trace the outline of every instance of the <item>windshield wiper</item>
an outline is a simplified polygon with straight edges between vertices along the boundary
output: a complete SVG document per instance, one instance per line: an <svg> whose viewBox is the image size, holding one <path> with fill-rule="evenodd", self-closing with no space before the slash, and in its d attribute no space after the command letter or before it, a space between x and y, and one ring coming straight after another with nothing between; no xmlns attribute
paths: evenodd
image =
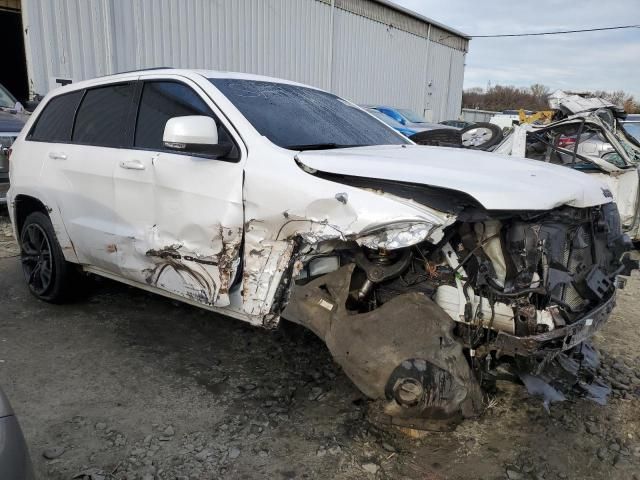
<svg viewBox="0 0 640 480"><path fill-rule="evenodd" d="M367 146L367 145L350 144L348 145L344 144L328 143L319 143L315 144L288 145L283 148L294 150L298 150L302 151L309 150L324 150L344 148L349 148Z"/></svg>

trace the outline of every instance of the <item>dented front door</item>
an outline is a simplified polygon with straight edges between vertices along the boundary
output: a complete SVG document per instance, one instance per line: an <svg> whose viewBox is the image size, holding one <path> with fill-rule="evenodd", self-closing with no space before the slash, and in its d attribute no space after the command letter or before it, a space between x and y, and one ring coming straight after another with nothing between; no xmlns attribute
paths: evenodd
<svg viewBox="0 0 640 480"><path fill-rule="evenodd" d="M174 81L170 79L154 79L142 83L140 90L140 102L133 150L127 151L116 170L115 179L118 216L122 223L118 254L121 275L131 280L149 285L200 304L223 307L229 305L229 290L238 269L243 227L242 183L243 173L240 149L235 149L235 160L221 160L175 153L164 148L162 144L162 132L168 118L187 115L210 115L218 121L206 97L187 81ZM220 137L233 141L225 127L219 123Z"/></svg>

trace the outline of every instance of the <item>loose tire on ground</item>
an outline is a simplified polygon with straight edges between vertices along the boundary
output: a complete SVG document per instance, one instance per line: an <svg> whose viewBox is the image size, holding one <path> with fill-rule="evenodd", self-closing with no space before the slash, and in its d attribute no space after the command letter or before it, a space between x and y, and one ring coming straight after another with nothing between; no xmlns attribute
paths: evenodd
<svg viewBox="0 0 640 480"><path fill-rule="evenodd" d="M498 144L503 138L503 134L502 130L499 126L485 122L479 122L465 128L460 131L461 145L465 148L480 150L486 150Z"/></svg>
<svg viewBox="0 0 640 480"><path fill-rule="evenodd" d="M33 212L26 217L20 233L20 245L22 269L29 289L33 295L42 300L53 303L60 303L71 299L76 287L79 274L76 266L66 261L61 248L57 240L51 221L47 215L42 212Z"/></svg>
<svg viewBox="0 0 640 480"><path fill-rule="evenodd" d="M443 129L426 130L428 131L419 132L409 137L414 142L421 145L455 147L460 147L462 144L460 130L447 128L441 128Z"/></svg>

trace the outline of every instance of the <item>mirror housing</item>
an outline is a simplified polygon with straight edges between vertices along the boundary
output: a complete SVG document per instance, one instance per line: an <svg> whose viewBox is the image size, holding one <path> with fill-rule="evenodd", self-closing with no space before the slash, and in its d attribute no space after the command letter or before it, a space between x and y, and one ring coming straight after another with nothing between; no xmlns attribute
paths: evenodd
<svg viewBox="0 0 640 480"><path fill-rule="evenodd" d="M179 152L186 153L209 155L221 157L229 154L233 147L231 144L222 144L218 143L218 131L217 126L213 118L206 116L183 116L170 118L166 123L163 135L163 143L166 148Z"/></svg>

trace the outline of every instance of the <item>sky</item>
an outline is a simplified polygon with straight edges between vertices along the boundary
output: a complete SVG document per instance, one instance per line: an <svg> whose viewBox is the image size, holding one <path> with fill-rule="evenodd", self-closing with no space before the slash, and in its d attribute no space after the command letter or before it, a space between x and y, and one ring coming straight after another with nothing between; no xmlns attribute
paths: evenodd
<svg viewBox="0 0 640 480"><path fill-rule="evenodd" d="M464 88L486 87L488 83L521 86L542 83L554 90L558 88L576 91L585 90L626 91L640 101L640 28L623 30L534 37L482 39L472 39L466 59ZM581 0L577 2L562 0L538 0L525 2L514 0L393 0L395 3L469 35L524 33L640 24L640 0Z"/></svg>

